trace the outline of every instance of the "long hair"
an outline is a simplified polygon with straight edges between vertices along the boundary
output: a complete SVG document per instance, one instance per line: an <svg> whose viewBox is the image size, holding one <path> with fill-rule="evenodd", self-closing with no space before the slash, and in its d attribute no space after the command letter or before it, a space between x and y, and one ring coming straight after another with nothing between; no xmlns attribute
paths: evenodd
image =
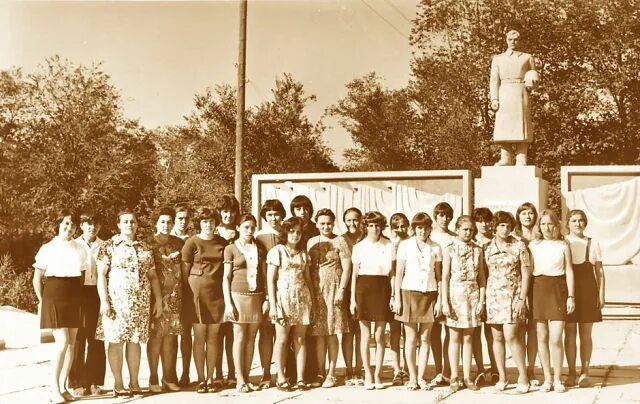
<svg viewBox="0 0 640 404"><path fill-rule="evenodd" d="M543 217L548 217L552 221L555 226L555 230L552 235L552 240L562 240L561 227L560 221L558 217L554 211L549 209L545 209L541 211L535 226L533 230L533 240L542 240L544 238L540 229L540 224Z"/></svg>
<svg viewBox="0 0 640 404"><path fill-rule="evenodd" d="M298 217L291 217L285 220L284 220L281 227L280 236L278 240L278 244L286 245L288 241L288 233L296 227L299 227L301 232L304 223L302 218ZM302 246L302 237L295 246L295 250L300 251L304 250L305 246Z"/></svg>

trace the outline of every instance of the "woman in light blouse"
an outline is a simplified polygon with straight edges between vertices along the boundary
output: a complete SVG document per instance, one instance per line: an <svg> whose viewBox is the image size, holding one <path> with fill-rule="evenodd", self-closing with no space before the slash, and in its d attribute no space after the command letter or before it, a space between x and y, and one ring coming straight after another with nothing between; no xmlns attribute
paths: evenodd
<svg viewBox="0 0 640 404"><path fill-rule="evenodd" d="M77 217L70 210L61 210L56 218L53 228L56 235L53 239L42 246L35 257L33 284L36 295L39 301L38 308L41 329L52 329L55 343L51 363L53 370L50 383L51 391L50 401L54 403L62 403L75 400L70 392L66 390L66 384L73 358L75 341L78 329L81 324L81 309L80 298L85 271L90 269L90 263L89 258L83 246L77 241L73 239L78 223Z"/></svg>
<svg viewBox="0 0 640 404"><path fill-rule="evenodd" d="M561 237L559 220L552 210L543 210L540 214L534 234L534 239L529 244L533 265L533 318L536 322L538 343L538 350L544 373L545 381L540 387L540 391L547 392L552 389L560 393L565 392L566 388L561 381L562 364L564 359L563 338L564 327L567 316L575 310L574 279L571 257L571 253L568 243ZM554 371L552 376L551 369L551 364Z"/></svg>
<svg viewBox="0 0 640 404"><path fill-rule="evenodd" d="M352 276L351 313L358 316L361 333L361 352L365 374L365 382L364 387L368 390L385 388L381 380L382 365L384 360L385 346L384 331L387 323L391 317L390 305L391 293L390 274L393 268L394 256L393 244L387 239L382 237L382 231L386 226L386 217L378 211L366 212L363 219L367 235L364 239L354 246L352 256L353 269ZM375 373L372 374L370 363L369 342L371 331L371 322L374 322L374 330L376 344Z"/></svg>

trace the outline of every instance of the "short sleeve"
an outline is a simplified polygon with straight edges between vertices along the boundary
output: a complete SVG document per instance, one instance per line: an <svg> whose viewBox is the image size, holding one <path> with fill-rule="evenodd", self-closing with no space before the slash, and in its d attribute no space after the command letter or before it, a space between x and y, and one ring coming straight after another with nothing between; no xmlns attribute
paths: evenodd
<svg viewBox="0 0 640 404"><path fill-rule="evenodd" d="M598 241L594 239L591 239L591 243L590 247L589 258L590 262L595 265L596 262L603 262L601 247Z"/></svg>
<svg viewBox="0 0 640 404"><path fill-rule="evenodd" d="M35 262L33 265L34 268L46 271L48 264L50 260L49 255L50 257L49 250L47 243L46 245L41 246L37 253L35 257Z"/></svg>
<svg viewBox="0 0 640 404"><path fill-rule="evenodd" d="M442 262L443 259L442 254L442 250L440 246L435 243L432 246L432 247L434 251L433 255L435 259L435 262Z"/></svg>
<svg viewBox="0 0 640 404"><path fill-rule="evenodd" d="M281 266L281 260L280 253L278 245L277 245L271 249L267 254L267 264L279 267Z"/></svg>
<svg viewBox="0 0 640 404"><path fill-rule="evenodd" d="M518 241L517 244L518 257L521 265L522 267L526 267L531 268L531 259L530 254L527 247L526 246L524 242Z"/></svg>
<svg viewBox="0 0 640 404"><path fill-rule="evenodd" d="M192 263L194 262L194 258L197 251L197 246L192 238L189 238L185 243L182 249L182 261L186 263Z"/></svg>
<svg viewBox="0 0 640 404"><path fill-rule="evenodd" d="M398 247L396 255L396 260L401 260L406 262L408 254L407 250L408 244L404 242L401 242Z"/></svg>
<svg viewBox="0 0 640 404"><path fill-rule="evenodd" d="M357 244L353 247L352 255L351 256L352 262L354 265L358 264L358 266L361 262L361 256L360 249L362 248L361 245Z"/></svg>
<svg viewBox="0 0 640 404"><path fill-rule="evenodd" d="M100 246L97 257L96 262L96 266L99 272L107 273L109 269L111 264L111 251L110 247L112 246L112 242L105 242Z"/></svg>
<svg viewBox="0 0 640 404"><path fill-rule="evenodd" d="M344 237L340 236L338 239L337 247L339 252L339 257L342 259L349 259L351 258L351 254L348 243L347 242Z"/></svg>
<svg viewBox="0 0 640 404"><path fill-rule="evenodd" d="M233 263L235 254L234 253L234 246L235 245L231 244L225 247L224 252L224 262L227 263Z"/></svg>

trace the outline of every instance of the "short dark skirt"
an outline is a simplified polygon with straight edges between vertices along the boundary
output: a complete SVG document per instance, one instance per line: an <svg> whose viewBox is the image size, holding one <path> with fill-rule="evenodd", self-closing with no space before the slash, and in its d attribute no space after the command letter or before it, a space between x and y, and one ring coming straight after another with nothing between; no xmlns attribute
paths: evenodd
<svg viewBox="0 0 640 404"><path fill-rule="evenodd" d="M67 328L78 328L82 326L81 298L82 286L82 277L47 277L44 279L43 292L43 297L40 320L40 329Z"/></svg>
<svg viewBox="0 0 640 404"><path fill-rule="evenodd" d="M568 296L568 291L565 276L533 276L533 318L538 321L566 321L567 317L566 305Z"/></svg>
<svg viewBox="0 0 640 404"><path fill-rule="evenodd" d="M357 309L357 316L359 320L368 321L391 321L393 317L389 306L391 294L390 280L388 276L379 276L361 275L357 277L355 294Z"/></svg>
<svg viewBox="0 0 640 404"><path fill-rule="evenodd" d="M408 290L401 290L402 306L402 311L400 315L395 315L395 319L404 323L434 323L434 310L435 302L437 301L438 293L434 291L430 292L423 292Z"/></svg>
<svg viewBox="0 0 640 404"><path fill-rule="evenodd" d="M598 307L599 297L599 292L597 284L593 265L588 261L581 264L573 264L574 271L575 293L575 311L568 315L567 321L574 323L585 323L602 322L602 316L601 311Z"/></svg>
<svg viewBox="0 0 640 404"><path fill-rule="evenodd" d="M231 296L233 303L238 315L236 320L230 320L234 323L245 324L258 324L262 322L262 307L264 300L264 293L245 293L231 292Z"/></svg>
<svg viewBox="0 0 640 404"><path fill-rule="evenodd" d="M205 324L218 324L224 322L224 300L222 292L222 286L221 282L204 277L195 275L190 275L188 281L193 294L195 313L194 323Z"/></svg>

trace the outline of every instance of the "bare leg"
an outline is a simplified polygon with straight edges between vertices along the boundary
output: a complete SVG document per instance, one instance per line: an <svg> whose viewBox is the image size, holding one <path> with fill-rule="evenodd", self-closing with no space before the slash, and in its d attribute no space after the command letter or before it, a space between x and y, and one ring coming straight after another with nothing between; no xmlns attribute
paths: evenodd
<svg viewBox="0 0 640 404"><path fill-rule="evenodd" d="M162 369L162 379L167 382L173 383L177 383L176 371L177 349L177 336L173 335L167 335L162 338L162 349L161 353Z"/></svg>
<svg viewBox="0 0 640 404"><path fill-rule="evenodd" d="M497 324L492 324L491 327L493 336L493 340L492 349L494 353L496 360L496 364L499 376L499 382L506 382L505 357L505 339L503 325Z"/></svg>
<svg viewBox="0 0 640 404"><path fill-rule="evenodd" d="M450 337L450 331L449 327L444 326L445 334L443 345L443 375L445 378L449 378L451 374L450 364L451 362L449 359L449 349L448 349Z"/></svg>
<svg viewBox="0 0 640 404"><path fill-rule="evenodd" d="M484 367L483 358L482 332L482 323L480 326L473 328L473 342L472 346L473 352L473 356L475 360L477 370L477 374L481 374L485 371Z"/></svg>
<svg viewBox="0 0 640 404"><path fill-rule="evenodd" d="M64 384L60 383L69 345L69 328L57 328L52 330L54 338L54 350L52 358L52 364L53 372L51 382L51 396L52 400L61 401L65 401L61 393L65 388Z"/></svg>
<svg viewBox="0 0 640 404"><path fill-rule="evenodd" d="M522 332L520 324L516 323L516 324L503 324L504 338L508 345L519 373L518 382L520 384L527 385L529 382L527 375L525 363L525 351L522 342L521 334Z"/></svg>
<svg viewBox="0 0 640 404"><path fill-rule="evenodd" d="M341 338L341 342L342 354L345 365L345 380L349 380L353 378L353 353L354 333L344 333Z"/></svg>
<svg viewBox="0 0 640 404"><path fill-rule="evenodd" d="M207 324L193 324L194 331L193 352L193 356L197 374L198 383L206 382L205 371L205 346L207 338Z"/></svg>
<svg viewBox="0 0 640 404"><path fill-rule="evenodd" d="M287 349L288 335L291 327L287 326L282 326L277 324L275 325L276 339L273 348L275 355L277 374L278 383L284 383L286 380L285 372L285 368Z"/></svg>
<svg viewBox="0 0 640 404"><path fill-rule="evenodd" d="M374 380L376 384L381 384L382 382L381 376L384 359L386 344L384 335L384 331L386 327L386 321L375 321L375 331L376 353L376 362L375 367Z"/></svg>
<svg viewBox="0 0 640 404"><path fill-rule="evenodd" d="M408 367L409 375L409 383L417 384L418 380L417 370L416 363L416 351L418 328L418 324L414 323L404 323L405 333L406 337L405 348L406 362Z"/></svg>
<svg viewBox="0 0 640 404"><path fill-rule="evenodd" d="M458 380L458 367L460 359L460 347L462 339L463 330L455 328L449 328L450 335L450 339L448 348L449 352L450 372L452 384L454 379Z"/></svg>
<svg viewBox="0 0 640 404"><path fill-rule="evenodd" d="M373 378L372 371L370 363L370 357L369 344L371 321L359 321L361 338L360 339L360 347L361 355L363 362L364 373L365 379L365 384L369 384L373 383Z"/></svg>
<svg viewBox="0 0 640 404"><path fill-rule="evenodd" d="M536 321L532 319L528 319L527 322L526 337L527 359L527 374L529 378L533 385L537 384L535 380L535 369L536 357L538 353L537 330Z"/></svg>
<svg viewBox="0 0 640 404"><path fill-rule="evenodd" d="M328 349L329 367L327 374L335 378L335 372L338 355L339 347L337 335L331 335L326 337Z"/></svg>
<svg viewBox="0 0 640 404"><path fill-rule="evenodd" d="M567 322L565 326L564 347L566 352L566 356L568 367L568 373L567 380L571 381L575 380L576 376L576 362L577 350L576 341L578 324L576 323Z"/></svg>
<svg viewBox="0 0 640 404"><path fill-rule="evenodd" d="M126 345L126 349L125 353L128 370L129 371L130 381L129 385L132 390L141 390L138 378L140 365L141 355L141 348L140 344L128 342Z"/></svg>
<svg viewBox="0 0 640 404"><path fill-rule="evenodd" d="M233 342L233 359L237 373L237 386L241 386L247 383L247 373L245 365L246 361L245 358L247 339L246 341L247 328L248 324L233 324L234 339Z"/></svg>
<svg viewBox="0 0 640 404"><path fill-rule="evenodd" d="M68 344L67 349L65 355L65 359L61 371L61 376L60 385L62 389L62 393L66 391L66 386L70 371L72 363L74 358L76 337L77 337L78 328L68 328Z"/></svg>
<svg viewBox="0 0 640 404"><path fill-rule="evenodd" d="M391 358L392 366L394 370L394 375L399 373L402 371L401 364L401 352L400 348L401 330L401 323L398 321L390 321L390 342L389 340L391 354Z"/></svg>
<svg viewBox="0 0 640 404"><path fill-rule="evenodd" d="M561 381L562 367L564 357L563 336L565 321L549 321L549 341L551 348L551 357L554 374L553 375L554 383L558 383Z"/></svg>
<svg viewBox="0 0 640 404"><path fill-rule="evenodd" d="M441 336L442 330L442 326L439 322L434 322L432 326L431 337L431 346L433 353L435 365L435 370L436 374L441 374L443 371L443 349Z"/></svg>
<svg viewBox="0 0 640 404"><path fill-rule="evenodd" d="M207 331L206 344L206 356L207 374L207 378L208 382L212 381L214 377L215 366L217 361L218 349L218 340L219 336L220 324L206 324Z"/></svg>
<svg viewBox="0 0 640 404"><path fill-rule="evenodd" d="M493 346L493 341L492 330L490 326L485 323L483 327L484 331L485 341L487 342L489 358L491 367L491 373L497 373L497 369L496 360L493 349L490 348ZM488 382L492 382L489 379Z"/></svg>
<svg viewBox="0 0 640 404"><path fill-rule="evenodd" d="M315 354L318 367L318 375L326 376L326 365L325 367L327 352L327 336L316 336L315 339L315 352L309 354Z"/></svg>
<svg viewBox="0 0 640 404"><path fill-rule="evenodd" d="M579 323L580 347L581 371L581 375L589 375L590 362L593 348L592 335L592 331L593 323Z"/></svg>
<svg viewBox="0 0 640 404"><path fill-rule="evenodd" d="M148 342L147 347L147 353L149 369L150 373L149 380L149 385L159 385L158 366L160 360L160 356L162 348L162 337L151 337Z"/></svg>
<svg viewBox="0 0 640 404"><path fill-rule="evenodd" d="M552 378L550 362L549 341L549 326L547 321L537 321L537 326L538 352L542 366L544 375L545 382L552 383Z"/></svg>
<svg viewBox="0 0 640 404"><path fill-rule="evenodd" d="M110 367L112 373L114 378L114 390L119 391L125 390L122 373L123 361L123 357L124 343L108 343L108 360Z"/></svg>
<svg viewBox="0 0 640 404"><path fill-rule="evenodd" d="M259 337L259 350L260 360L263 371L263 380L270 380L271 376L271 363L274 350L274 338L275 332L274 325L269 323L261 323L259 327L260 334Z"/></svg>
<svg viewBox="0 0 640 404"><path fill-rule="evenodd" d="M430 348L429 343L430 342L431 324L425 323L421 323L419 326L420 344L418 364L418 375L417 373L418 380L425 380L426 371L428 360Z"/></svg>
<svg viewBox="0 0 640 404"><path fill-rule="evenodd" d="M296 366L298 378L298 381L304 380L304 372L306 360L306 339L307 325L297 325L292 327L294 347L294 350L296 358Z"/></svg>
<svg viewBox="0 0 640 404"><path fill-rule="evenodd" d="M245 380L249 383L249 377L252 364L253 360L255 345L256 335L258 330L259 324L248 324L247 327L245 342L244 367L243 371L245 376ZM236 365L236 374L240 373Z"/></svg>

